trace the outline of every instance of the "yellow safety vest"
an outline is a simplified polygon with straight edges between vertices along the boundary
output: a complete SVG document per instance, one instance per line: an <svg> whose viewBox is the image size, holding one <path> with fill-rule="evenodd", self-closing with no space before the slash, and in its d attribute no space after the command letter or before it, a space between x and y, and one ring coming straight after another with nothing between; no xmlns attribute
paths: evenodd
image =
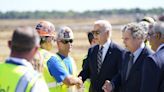
<svg viewBox="0 0 164 92"><path fill-rule="evenodd" d="M49 88L50 92L73 92L68 90L70 90L68 87L68 86L61 82L61 83L56 82L55 78L54 77L50 75L47 64L47 62L51 57L52 55L53 57L53 54L43 49L39 49L39 52L43 55L44 61L43 59L44 65L43 74ZM66 71L68 71L68 70L65 65L65 64L60 57L61 56L59 56L56 54L55 54L58 58L60 62L61 60L62 64Z"/></svg>
<svg viewBox="0 0 164 92"><path fill-rule="evenodd" d="M41 75L37 73L34 73L34 71L32 71L26 67L24 66L17 65L5 63L1 63L0 66L0 92L25 92L23 91L28 92L30 92L33 86L37 80L41 78Z"/></svg>

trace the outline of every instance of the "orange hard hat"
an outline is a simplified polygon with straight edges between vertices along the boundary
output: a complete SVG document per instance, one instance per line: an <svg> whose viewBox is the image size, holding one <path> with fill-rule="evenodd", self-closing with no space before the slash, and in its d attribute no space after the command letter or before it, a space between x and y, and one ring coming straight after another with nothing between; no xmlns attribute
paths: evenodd
<svg viewBox="0 0 164 92"><path fill-rule="evenodd" d="M37 30L39 35L42 36L55 36L55 27L51 22L47 21L43 21L39 22L36 26L36 30Z"/></svg>

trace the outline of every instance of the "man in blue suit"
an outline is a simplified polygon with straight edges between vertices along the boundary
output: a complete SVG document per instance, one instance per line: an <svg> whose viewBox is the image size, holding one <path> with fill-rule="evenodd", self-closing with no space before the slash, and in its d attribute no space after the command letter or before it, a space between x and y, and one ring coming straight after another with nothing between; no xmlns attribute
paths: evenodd
<svg viewBox="0 0 164 92"><path fill-rule="evenodd" d="M148 36L149 37L148 40L149 40L153 50L157 52L156 53L148 57L145 61L143 67L143 72L142 83L141 92L164 92L164 23L156 23L151 26L150 27L150 31L149 29Z"/></svg>
<svg viewBox="0 0 164 92"><path fill-rule="evenodd" d="M123 28L122 33L122 38L124 43L126 47L126 48L130 51L125 54L125 58L122 64L120 71L112 80L112 81L107 80L104 85L103 88L105 92L109 92L115 89L115 88L119 88L121 90L118 92L139 92L140 90L141 85L141 81L142 67L144 59L149 55L153 53L152 52L149 48L145 46L144 42L147 36L147 32L145 31L144 26L141 25L137 23L129 23Z"/></svg>
<svg viewBox="0 0 164 92"><path fill-rule="evenodd" d="M117 45L110 39L112 34L112 29L111 25L108 21L104 20L97 20L94 24L93 30L92 32L94 36L94 38L98 43L98 45L96 45L90 48L88 52L87 58L82 71L80 72L79 76L81 76L83 81L83 82L88 78L90 78L91 82L90 89L89 87L89 92L104 92L102 89L103 84L105 81L106 80L111 80L118 72L120 65L121 62L123 57L124 51L122 48Z"/></svg>

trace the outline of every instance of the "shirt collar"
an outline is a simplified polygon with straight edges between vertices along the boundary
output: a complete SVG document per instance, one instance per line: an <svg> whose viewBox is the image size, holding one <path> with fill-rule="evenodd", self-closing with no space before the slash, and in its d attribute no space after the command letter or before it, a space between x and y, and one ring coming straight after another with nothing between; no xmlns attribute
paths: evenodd
<svg viewBox="0 0 164 92"><path fill-rule="evenodd" d="M32 64L25 59L22 58L10 57L6 59L8 60L7 61L11 60L11 62L15 63L13 62L18 63L31 69L33 69L33 68Z"/></svg>
<svg viewBox="0 0 164 92"><path fill-rule="evenodd" d="M157 48L156 52L160 50L164 45L164 44L162 44Z"/></svg>
<svg viewBox="0 0 164 92"><path fill-rule="evenodd" d="M138 49L133 53L134 57L133 63L134 62L135 62L138 57L142 51L145 46L145 44L143 42Z"/></svg>
<svg viewBox="0 0 164 92"><path fill-rule="evenodd" d="M111 41L109 38L105 44L103 44L103 49L108 49L109 45L110 45ZM100 44L99 47L100 48L101 48Z"/></svg>

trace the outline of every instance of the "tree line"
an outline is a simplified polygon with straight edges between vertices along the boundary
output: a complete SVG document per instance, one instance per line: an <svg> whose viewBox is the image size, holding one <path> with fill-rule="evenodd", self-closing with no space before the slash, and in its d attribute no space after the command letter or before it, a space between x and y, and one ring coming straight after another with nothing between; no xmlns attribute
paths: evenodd
<svg viewBox="0 0 164 92"><path fill-rule="evenodd" d="M43 18L41 19L54 18L96 18L102 16L120 15L139 14L153 14L160 15L164 13L164 8L158 8L146 9L148 10L137 8L133 8L135 9L113 9L109 10L105 9L103 10L91 11L77 12L71 10L66 12L58 11L35 11L31 12L33 11L28 11L20 12L16 11L0 12L0 19L38 19Z"/></svg>

